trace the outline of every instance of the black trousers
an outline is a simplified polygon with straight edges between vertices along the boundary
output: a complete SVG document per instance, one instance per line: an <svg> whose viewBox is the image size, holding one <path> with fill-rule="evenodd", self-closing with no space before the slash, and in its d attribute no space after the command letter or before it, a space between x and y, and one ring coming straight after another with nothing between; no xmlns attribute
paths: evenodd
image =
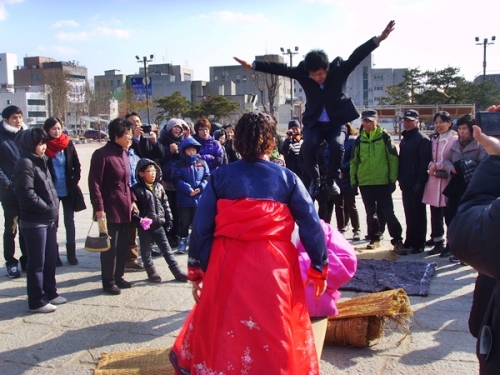
<svg viewBox="0 0 500 375"><path fill-rule="evenodd" d="M364 203L367 217L368 233L370 240L380 240L380 224L377 213L377 208L381 212L386 221L389 233L392 238L392 244L402 240L402 228L394 213L391 188L389 185L371 185L369 186L359 186L363 202Z"/></svg>
<svg viewBox="0 0 500 375"><path fill-rule="evenodd" d="M318 164L318 157L317 152L320 145L323 140L327 142L330 153L328 164L328 170L326 176L327 180L332 180L339 177L340 168L344 155L344 144L346 136L346 125L335 126L328 122L318 122L311 127L305 127L303 131L303 143L301 147L301 151L303 156L305 170L311 179L318 179L320 175Z"/></svg>
<svg viewBox="0 0 500 375"><path fill-rule="evenodd" d="M431 237L435 242L444 241L444 221L448 227L449 224L448 219L446 213L446 207L438 207L430 206L431 216Z"/></svg>
<svg viewBox="0 0 500 375"><path fill-rule="evenodd" d="M198 207L177 207L177 211L179 219L179 228L178 233L179 237L184 238L188 237L189 228L191 225L193 221L197 208Z"/></svg>
<svg viewBox="0 0 500 375"><path fill-rule="evenodd" d="M15 238L18 232L18 228L19 214L20 210L18 204L2 203L2 206L4 214L4 231L3 240L4 258L7 266L17 266L18 261L15 257L16 248L15 243ZM26 265L28 261L28 256L23 233L19 230L19 244L22 256L20 258L21 265Z"/></svg>
<svg viewBox="0 0 500 375"><path fill-rule="evenodd" d="M116 284L116 280L121 280L124 274L126 259L128 248L128 238L130 226L130 223L122 223L118 224L114 223L107 223L108 234L111 238L111 246L109 250L101 253L100 256L101 266L102 284L104 288L111 287Z"/></svg>
<svg viewBox="0 0 500 375"><path fill-rule="evenodd" d="M337 227L339 231L344 231L346 226L351 222L353 231L359 231L360 227L358 211L356 205L355 197L356 197L354 193L343 193L334 196L333 199L334 204L337 223Z"/></svg>
<svg viewBox="0 0 500 375"><path fill-rule="evenodd" d="M425 246L427 225L426 205L422 201L422 195L418 193L418 195L413 192L413 187L401 187L402 193L402 200L404 209L406 224L406 234L405 247L422 248Z"/></svg>

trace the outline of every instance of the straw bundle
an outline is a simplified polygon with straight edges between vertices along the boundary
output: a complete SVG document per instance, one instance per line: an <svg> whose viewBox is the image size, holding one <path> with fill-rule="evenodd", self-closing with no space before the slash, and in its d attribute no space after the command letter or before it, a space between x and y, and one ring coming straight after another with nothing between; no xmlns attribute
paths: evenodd
<svg viewBox="0 0 500 375"><path fill-rule="evenodd" d="M168 359L170 348L159 348L155 349L146 349L123 352L102 353L102 357L99 362L97 367L94 371L94 375L167 375L174 374L174 370Z"/></svg>
<svg viewBox="0 0 500 375"><path fill-rule="evenodd" d="M329 318L325 342L326 344L348 346L364 347L368 345L370 341L376 340L384 335L385 325L387 323L394 325L398 329L406 334L409 334L409 317L413 314L410 307L410 303L405 291L402 289L393 290L369 294L336 304L340 315Z"/></svg>

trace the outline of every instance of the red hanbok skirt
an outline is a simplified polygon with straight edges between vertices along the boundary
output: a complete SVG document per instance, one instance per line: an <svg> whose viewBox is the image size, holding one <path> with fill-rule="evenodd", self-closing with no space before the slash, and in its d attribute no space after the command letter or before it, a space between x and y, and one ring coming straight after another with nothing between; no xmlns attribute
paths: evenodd
<svg viewBox="0 0 500 375"><path fill-rule="evenodd" d="M319 367L310 320L305 303L304 289L299 266L297 250L291 242L291 234L295 223L287 206L277 202L265 200L228 200L220 199L217 206L215 237L207 270L203 282L200 302L191 311L170 353L170 359L179 374L289 374L306 375L319 374Z"/></svg>

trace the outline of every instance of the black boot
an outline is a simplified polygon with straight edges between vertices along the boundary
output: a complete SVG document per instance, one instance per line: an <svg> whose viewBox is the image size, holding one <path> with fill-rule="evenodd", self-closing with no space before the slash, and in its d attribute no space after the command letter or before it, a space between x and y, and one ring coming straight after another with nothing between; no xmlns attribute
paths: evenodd
<svg viewBox="0 0 500 375"><path fill-rule="evenodd" d="M183 282L187 282L188 281L188 277L186 273L183 272L178 264L176 264L172 266L169 266L169 268L174 276L176 280Z"/></svg>
<svg viewBox="0 0 500 375"><path fill-rule="evenodd" d="M148 280L155 283L160 283L162 279L161 278L160 276L156 271L154 264L153 266L145 268L148 276Z"/></svg>
<svg viewBox="0 0 500 375"><path fill-rule="evenodd" d="M441 254L441 253L444 249L444 242L442 239L441 241L435 242L435 244L433 248L429 251L427 253L428 255L432 255Z"/></svg>
<svg viewBox="0 0 500 375"><path fill-rule="evenodd" d="M439 256L442 258L449 257L451 255L451 251L448 244L447 244L441 252Z"/></svg>
<svg viewBox="0 0 500 375"><path fill-rule="evenodd" d="M78 260L76 257L76 244L72 243L74 244L66 244L67 255L67 259L70 265L78 265Z"/></svg>

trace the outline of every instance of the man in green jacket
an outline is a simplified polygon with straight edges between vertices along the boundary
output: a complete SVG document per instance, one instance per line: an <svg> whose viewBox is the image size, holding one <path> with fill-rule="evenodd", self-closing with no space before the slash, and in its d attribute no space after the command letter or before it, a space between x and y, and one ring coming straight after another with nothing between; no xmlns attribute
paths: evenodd
<svg viewBox="0 0 500 375"><path fill-rule="evenodd" d="M394 246L394 251L398 253L404 251L402 239L402 228L394 213L392 194L395 189L398 176L398 156L396 148L389 134L378 125L378 116L377 111L369 109L362 112L362 130L354 145L352 159L350 163L351 179L351 185L359 186L367 216L368 234L370 241L366 249L374 249L380 246L380 225L377 215L377 206L386 219L389 232L392 238L391 242Z"/></svg>

